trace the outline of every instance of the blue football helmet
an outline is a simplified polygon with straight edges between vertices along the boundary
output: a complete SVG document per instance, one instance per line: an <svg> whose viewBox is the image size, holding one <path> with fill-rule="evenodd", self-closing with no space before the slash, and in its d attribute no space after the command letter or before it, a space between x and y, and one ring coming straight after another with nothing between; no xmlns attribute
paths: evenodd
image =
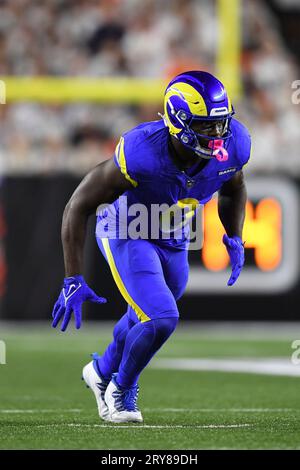
<svg viewBox="0 0 300 470"><path fill-rule="evenodd" d="M202 71L189 71L176 76L169 84L165 92L164 101L164 120L166 125L169 129L170 134L176 138L186 147L192 150L199 156L208 159L216 157L220 161L227 160L228 156L226 149L228 141L231 136L230 123L234 111L224 86L219 80L209 73ZM199 128L203 129L199 134Z"/></svg>

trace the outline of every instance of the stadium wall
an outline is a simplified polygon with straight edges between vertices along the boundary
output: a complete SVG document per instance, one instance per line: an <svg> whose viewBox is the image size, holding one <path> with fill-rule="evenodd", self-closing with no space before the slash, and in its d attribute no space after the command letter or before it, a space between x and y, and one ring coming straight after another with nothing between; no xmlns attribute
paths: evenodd
<svg viewBox="0 0 300 470"><path fill-rule="evenodd" d="M0 234L0 285L1 305L0 318L5 319L16 320L49 319L63 279L63 257L60 236L60 228L63 209L69 197L79 182L79 178L68 174L54 176L7 177L2 180L1 191ZM259 289L260 281L256 282L257 289L243 290L233 287L218 291L216 282L217 274L207 273L208 278L197 254L193 252L190 257L192 270L203 269L199 279L202 289L190 288L179 303L182 320L295 320L300 299L300 283L299 272L294 270L294 281L284 285L285 277L278 278L274 273L274 289ZM85 275L87 280L97 293L108 298L109 302L105 305L85 304L86 317L95 320L117 319L125 311L126 305L113 282L107 265L98 249L94 235L95 219L91 218L88 225L88 234L85 249ZM283 232L288 235L291 231L300 229L298 220L299 214L289 208L284 208L285 214ZM248 265L242 275L245 280L250 272L254 277L262 274L254 265L251 249L247 255ZM289 246L297 265L299 261L299 254L297 248ZM289 180L298 191L300 190L300 180ZM211 282L212 289L203 288L205 282ZM277 271L285 263L283 258ZM297 228L292 224L297 220ZM284 288L280 287L280 278Z"/></svg>

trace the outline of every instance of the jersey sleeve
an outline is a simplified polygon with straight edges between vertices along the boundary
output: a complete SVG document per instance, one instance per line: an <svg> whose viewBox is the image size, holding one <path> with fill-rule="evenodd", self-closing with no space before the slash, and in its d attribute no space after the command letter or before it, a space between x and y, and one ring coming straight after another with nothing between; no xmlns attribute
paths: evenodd
<svg viewBox="0 0 300 470"><path fill-rule="evenodd" d="M119 168L122 173L125 177L135 188L138 184L138 174L135 162L136 153L130 144L130 139L127 139L126 136L121 136L121 137L116 147L114 155L114 159L115 163ZM125 143L125 138L126 140L126 146Z"/></svg>
<svg viewBox="0 0 300 470"><path fill-rule="evenodd" d="M135 187L145 179L150 170L147 165L147 160L146 155L149 151L149 147L146 142L144 134L139 128L136 128L122 135L116 148L114 156L114 161L128 181Z"/></svg>

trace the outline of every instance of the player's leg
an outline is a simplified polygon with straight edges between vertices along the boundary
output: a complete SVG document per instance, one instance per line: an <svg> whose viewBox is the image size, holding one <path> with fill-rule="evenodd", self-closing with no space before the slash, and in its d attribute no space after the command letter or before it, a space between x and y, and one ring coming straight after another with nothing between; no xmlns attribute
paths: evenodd
<svg viewBox="0 0 300 470"><path fill-rule="evenodd" d="M136 386L141 372L147 365L158 350L159 350L176 328L179 318L174 316L169 318L156 318L144 323L137 323L128 333L126 337L122 359L117 376L115 376L115 381L118 386L123 389L129 389Z"/></svg>
<svg viewBox="0 0 300 470"><path fill-rule="evenodd" d="M125 344L125 340L130 329L136 325L127 342L130 346L130 337L139 337L139 332L142 328L132 308L129 305L127 311L114 327L113 336L113 340L107 348L103 355L96 360L97 367L101 375L107 379L110 379L112 374L118 371L121 361ZM182 296L188 279L188 258L186 250L175 251L157 247L154 249L158 252L162 266L164 276L167 284L176 300ZM150 329L156 329L155 333L160 337L162 333L168 338L168 331L164 331L165 329L170 330L169 325L174 322L166 321L168 322L161 322L162 326L158 328L152 323L147 326L147 337L148 341L152 341L152 349L153 353L149 360L148 354L145 355L148 362L157 350L157 341L160 345L160 339L152 340L153 333ZM124 366L122 370L128 371L127 376L132 376L129 372L132 369L125 359L127 355L125 350L124 361ZM130 385L124 375L123 377L119 375L120 382L124 387ZM139 354L140 362L144 363L144 358ZM142 344L145 344L145 337Z"/></svg>
<svg viewBox="0 0 300 470"><path fill-rule="evenodd" d="M162 263L164 274L165 279L167 284L173 295L176 301L182 296L185 290L188 281L189 271L188 254L188 250L176 250L164 248L159 247L159 253L162 259Z"/></svg>
<svg viewBox="0 0 300 470"><path fill-rule="evenodd" d="M86 365L83 369L83 378L88 387L93 391L96 399L100 418L107 420L109 416L108 408L105 402L104 395L113 373L117 372L121 361L126 337L126 335L138 320L129 305L126 312L116 324L113 331L113 340L109 345L102 356L100 356L96 353L93 354L93 360Z"/></svg>
<svg viewBox="0 0 300 470"><path fill-rule="evenodd" d="M105 239L99 243L101 250L105 249L105 255L109 263L114 278L120 290L127 302L131 304L139 321L131 328L126 337L122 359L118 373L114 375L105 395L105 400L111 408L114 421L142 421L141 415L136 406L137 388L137 380L141 372L175 329L178 319L178 312L175 300L165 281L160 259L154 246L146 240L111 240ZM121 411L121 402L123 407Z"/></svg>
<svg viewBox="0 0 300 470"><path fill-rule="evenodd" d="M149 322L137 323L127 335L125 345L122 361L120 365L118 376L118 382L122 387L127 388L136 384L140 373L158 350L172 333L176 327L178 319L178 314L169 318L162 318L159 313L162 307L157 307L155 314L155 319ZM182 296L188 280L189 265L188 264L188 254L187 250L174 250L155 246L155 257L158 261L157 254L158 254L160 263L157 277L158 281L155 293L159 300L167 294L170 299L170 290L176 300ZM165 289L167 284L169 289ZM159 271L162 267L162 272ZM173 305L173 299L171 299Z"/></svg>
<svg viewBox="0 0 300 470"><path fill-rule="evenodd" d="M113 331L113 339L106 349L102 356L95 356L95 365L100 375L106 379L106 380L111 379L112 374L118 371L122 358L126 337L130 330L135 324L138 320L135 315L135 322L132 318L132 308L128 305L127 311L116 324Z"/></svg>

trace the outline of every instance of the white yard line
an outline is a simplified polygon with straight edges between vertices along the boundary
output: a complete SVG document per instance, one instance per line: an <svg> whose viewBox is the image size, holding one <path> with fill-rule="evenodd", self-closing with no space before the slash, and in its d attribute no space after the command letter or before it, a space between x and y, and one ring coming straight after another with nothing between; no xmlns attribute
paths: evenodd
<svg viewBox="0 0 300 470"><path fill-rule="evenodd" d="M247 373L267 375L281 376L300 377L300 365L293 364L289 358L260 358L238 359L234 358L224 359L209 359L181 358L176 358L172 359L157 359L151 366L156 369L171 369L178 370L201 371L237 372L242 373Z"/></svg>
<svg viewBox="0 0 300 470"><path fill-rule="evenodd" d="M0 413L7 414L28 414L49 413L77 413L84 411L81 409L31 409L0 409Z"/></svg>
<svg viewBox="0 0 300 470"><path fill-rule="evenodd" d="M246 412L247 413L255 413L276 412L274 413L281 412L300 412L300 407L299 409L287 408L188 408L190 409L184 408L143 408L143 411L148 412L172 412L176 413L187 412L211 413L224 412L242 413Z"/></svg>
<svg viewBox="0 0 300 470"><path fill-rule="evenodd" d="M114 424L91 424L69 423L64 424L56 425L38 425L35 427L42 427L65 426L70 427L101 428L108 428L117 429L128 428L141 430L142 429L204 429L215 429L232 428L239 428L252 427L252 424L223 424L217 425L213 424L203 425L152 425L134 424L130 425Z"/></svg>
<svg viewBox="0 0 300 470"><path fill-rule="evenodd" d="M296 412L300 412L300 407L299 409L291 408L147 408L147 407L142 410L148 413L218 413L220 412L225 413L227 412L232 413L279 413ZM0 414L28 414L51 413L57 413L61 414L66 413L82 413L88 411L84 409L0 409Z"/></svg>

